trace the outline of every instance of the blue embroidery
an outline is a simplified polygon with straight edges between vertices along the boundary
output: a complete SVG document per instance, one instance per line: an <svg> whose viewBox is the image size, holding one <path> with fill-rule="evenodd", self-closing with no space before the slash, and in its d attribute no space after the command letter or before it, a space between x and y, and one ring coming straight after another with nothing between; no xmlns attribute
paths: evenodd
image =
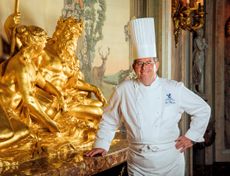
<svg viewBox="0 0 230 176"><path fill-rule="evenodd" d="M166 94L167 99L166 97L165 101L165 104L175 104L175 101L172 97L171 93L170 93Z"/></svg>

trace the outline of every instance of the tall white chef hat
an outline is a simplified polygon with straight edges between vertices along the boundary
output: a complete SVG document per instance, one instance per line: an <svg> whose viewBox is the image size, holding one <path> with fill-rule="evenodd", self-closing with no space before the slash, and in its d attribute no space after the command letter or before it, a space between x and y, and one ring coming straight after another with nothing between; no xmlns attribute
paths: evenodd
<svg viewBox="0 0 230 176"><path fill-rule="evenodd" d="M156 48L155 29L154 22L154 18L140 18L138 19L134 19L130 21L130 30L131 40L133 48L132 55L133 59L143 58L152 57L157 57Z"/></svg>

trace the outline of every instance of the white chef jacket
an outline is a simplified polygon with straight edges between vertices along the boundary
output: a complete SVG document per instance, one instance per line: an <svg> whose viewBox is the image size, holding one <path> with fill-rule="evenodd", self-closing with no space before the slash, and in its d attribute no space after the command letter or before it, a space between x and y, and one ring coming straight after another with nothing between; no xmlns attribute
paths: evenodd
<svg viewBox="0 0 230 176"><path fill-rule="evenodd" d="M188 89L182 83L157 77L155 81L149 86L145 86L137 80L126 80L118 86L110 100L109 104L105 109L101 120L94 147L103 148L108 151L112 140L119 125L123 122L126 128L127 134L127 139L130 147L128 158L128 166L131 168L130 173L134 172L141 175L168 175L174 175L175 173L170 174L169 170L173 169L168 167L168 171L164 172L165 168L167 171L167 165L164 165L169 159L170 154L166 152L161 152L170 149L172 158L171 156L172 161L180 160L182 163L179 165L183 165L184 160L179 154L180 152L175 150L175 141L180 135L178 124L184 111L191 115L191 121L190 126L185 136L196 142L203 142L203 137L209 121L211 111L209 105L204 100ZM166 156L167 156L166 161L158 162L159 158ZM140 162L141 157L143 160L151 158L151 159L141 163ZM151 157L149 152L157 154ZM164 170L159 169L161 168L162 163ZM152 163L155 167L150 167ZM149 162L154 159L154 162ZM172 147L174 151L172 153ZM172 165L172 163L167 164Z"/></svg>

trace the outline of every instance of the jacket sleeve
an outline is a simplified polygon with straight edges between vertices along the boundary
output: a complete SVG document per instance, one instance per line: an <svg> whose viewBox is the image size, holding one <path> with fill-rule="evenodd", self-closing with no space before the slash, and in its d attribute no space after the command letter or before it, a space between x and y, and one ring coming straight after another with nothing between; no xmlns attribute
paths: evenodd
<svg viewBox="0 0 230 176"><path fill-rule="evenodd" d="M185 136L193 141L198 142L203 142L204 140L204 138L203 137L205 132L210 118L211 110L210 106L199 96L184 86L183 83L179 83L180 91L180 106L181 110L186 112L187 113L191 116L191 120L189 128L185 135Z"/></svg>
<svg viewBox="0 0 230 176"><path fill-rule="evenodd" d="M102 148L108 151L111 143L114 137L115 133L117 129L120 125L121 120L120 119L121 115L119 105L120 107L120 97L118 94L117 90L116 89L112 97L109 102L109 106L105 107L102 117L96 137L96 142L95 140L94 147L97 148Z"/></svg>

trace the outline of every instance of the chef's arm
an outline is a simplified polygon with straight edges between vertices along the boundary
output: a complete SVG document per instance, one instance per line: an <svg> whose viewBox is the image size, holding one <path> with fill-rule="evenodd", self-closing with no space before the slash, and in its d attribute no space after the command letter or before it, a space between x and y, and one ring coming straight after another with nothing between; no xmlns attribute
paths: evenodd
<svg viewBox="0 0 230 176"><path fill-rule="evenodd" d="M117 91L115 91L112 97L109 102L108 106L104 108L104 111L101 122L100 123L98 133L97 131L96 141L94 145L94 148L101 148L106 150L107 152L115 135L115 133L117 129L120 125L121 123L121 118L120 120L121 115L120 108L120 96L119 96Z"/></svg>
<svg viewBox="0 0 230 176"><path fill-rule="evenodd" d="M204 138L203 137L207 127L210 119L211 109L209 105L200 97L190 90L183 85L184 84L179 83L180 89L180 108L190 115L191 116L191 120L189 128L185 135L188 138L192 141L195 142L203 142L204 140Z"/></svg>

